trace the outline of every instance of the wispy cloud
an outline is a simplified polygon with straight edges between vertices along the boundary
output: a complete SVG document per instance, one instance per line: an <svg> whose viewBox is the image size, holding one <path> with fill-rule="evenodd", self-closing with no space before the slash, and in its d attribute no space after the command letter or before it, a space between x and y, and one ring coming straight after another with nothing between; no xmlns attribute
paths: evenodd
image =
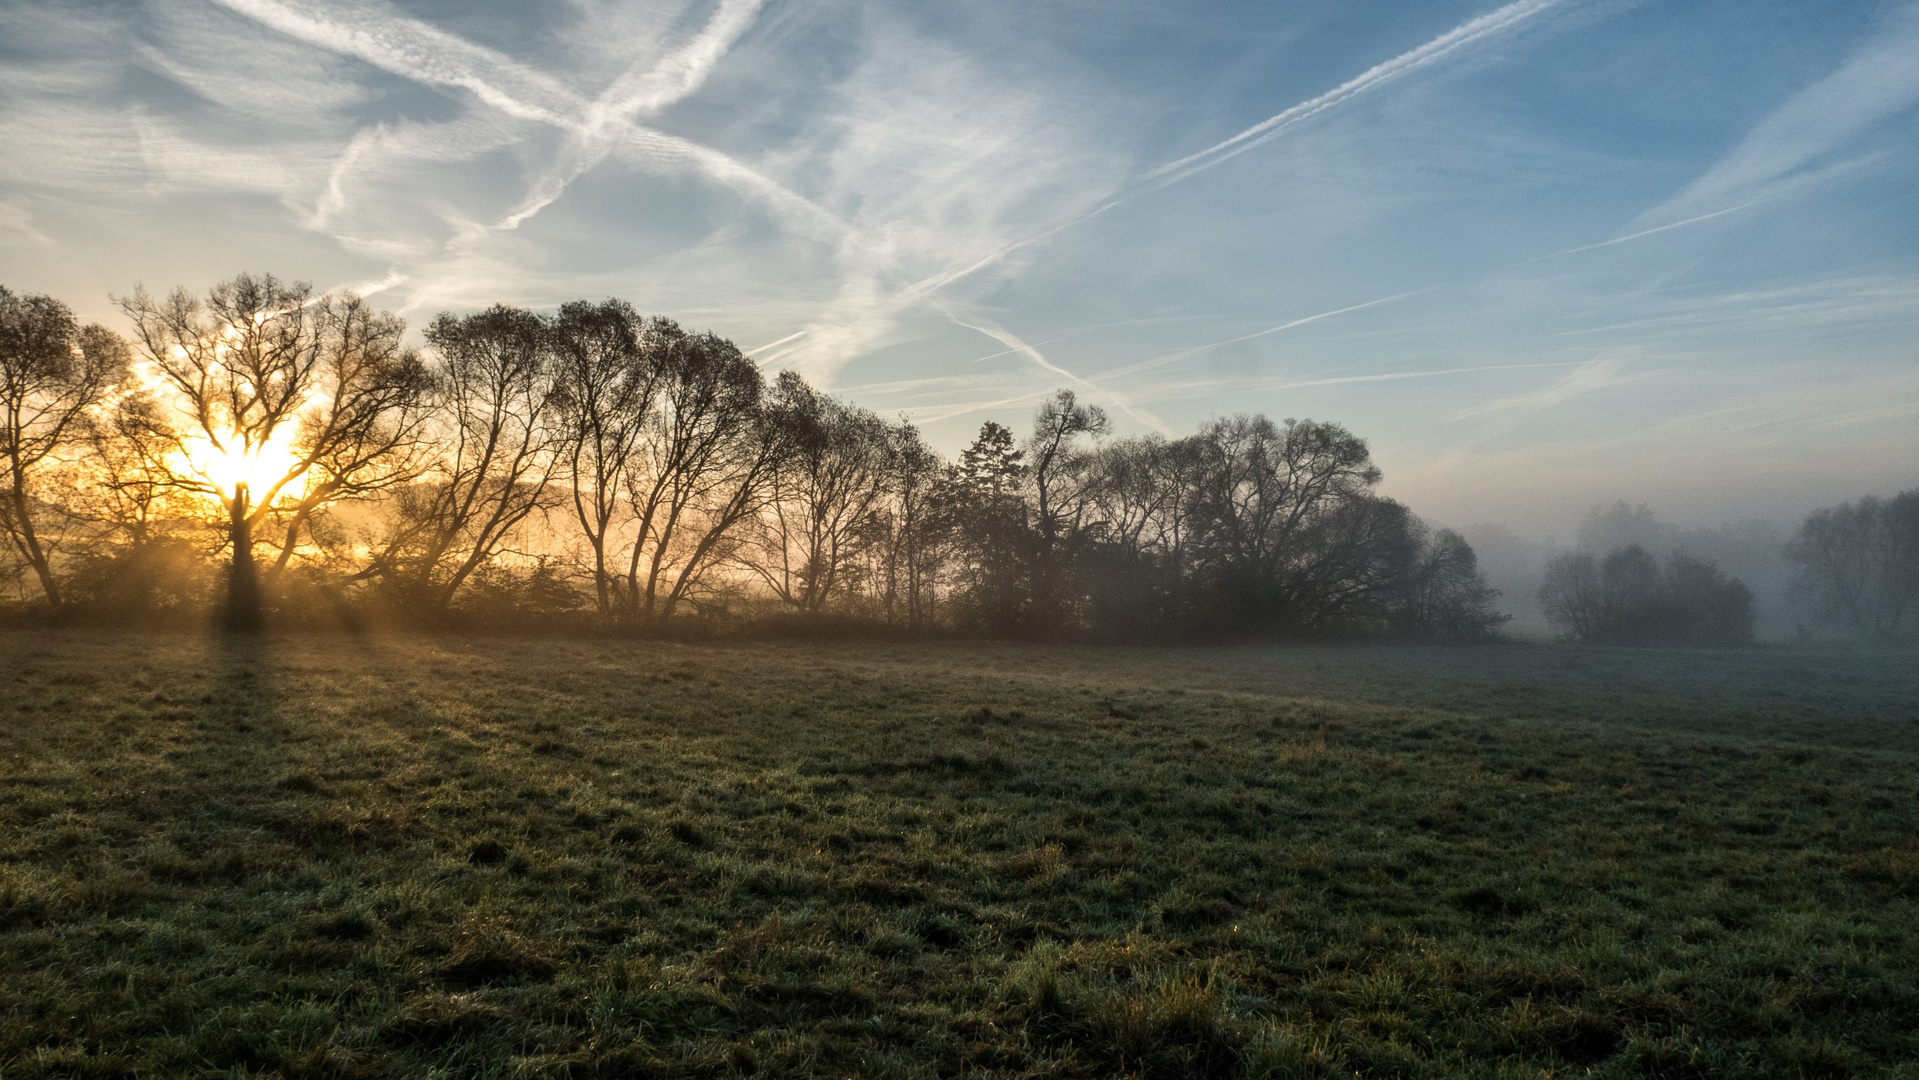
<svg viewBox="0 0 1919 1080"><path fill-rule="evenodd" d="M987 336L1008 347L1008 351L1024 356L1042 370L1110 402L1135 420L1150 426L1164 434L1171 434L1172 430L1165 422L1147 410L1137 406L1126 396L1105 385L1099 384L1077 375L1047 359L1037 348L990 320L969 321L948 310L947 314L957 324Z"/></svg>
<svg viewBox="0 0 1919 1080"><path fill-rule="evenodd" d="M203 284L242 266L357 286L405 313L613 295L752 345L755 360L910 415L950 449L976 411L1016 417L1054 386L1073 387L1129 429L1185 429L1208 412L1312 409L1366 434L1396 479L1446 455L1521 448L1501 469L1528 469L1524 447L1618 447L1614 432L1724 421L1759 455L1827 416L1855 439L1823 475L1851 475L1874 444L1887 456L1913 445L1889 396L1911 381L1867 376L1909 363L1919 301L1913 266L1910 113L1919 76L1919 9L1904 0L1810 11L1787 0L1697 7L1618 0L1474 0L1449 28L1415 0L1375 5L1360 25L1334 0L1275 5L1103 7L1097 28L1073 5L630 0L424 5L404 0L154 0L110 5L0 4L0 239L9 286L55 292L109 321L102 297L133 282ZM1794 407L1755 427L1756 379Z"/></svg>
<svg viewBox="0 0 1919 1080"><path fill-rule="evenodd" d="M697 83L758 4L724 4L714 23L689 47L667 58L668 73L650 80L651 71L615 85L614 92L590 103L551 77L518 64L509 57L419 21L365 3L321 9L293 7L278 0L216 0L226 6L280 32L319 47L356 57L391 73L423 83L462 89L511 117L549 125L577 138L604 142L657 171L698 174L722 184L776 212L801 231L815 235L844 233L843 225L812 203L718 150L632 122L634 114L669 102L672 94ZM520 210L507 216L515 224L551 201L565 181L548 180ZM591 153L576 153L570 159L576 177Z"/></svg>
<svg viewBox="0 0 1919 1080"><path fill-rule="evenodd" d="M961 263L913 284L910 291L916 295L928 295L996 265L1013 254L1098 217L1143 194L1177 183L1284 135L1309 120L1354 99L1474 47L1500 38L1567 0L1515 0L1501 8L1471 20L1419 46L1376 65L1335 88L1289 108L1207 148L1148 169L1116 193L1081 214L1024 237L972 261Z"/></svg>
<svg viewBox="0 0 1919 1080"><path fill-rule="evenodd" d="M1766 200L1756 200L1662 225L1643 229L1603 241L1579 246L1527 259L1501 268L1510 269L1552 259L1611 247L1669 231L1688 227L1756 206Z"/></svg>
<svg viewBox="0 0 1919 1080"><path fill-rule="evenodd" d="M570 183L604 159L620 139L629 135L629 125L639 117L653 115L695 92L761 8L763 0L722 0L712 19L692 39L655 64L641 58L586 108L583 128L572 135L548 168L530 183L527 199L493 225L493 229L514 229L559 198ZM784 201L780 193L766 193L777 201Z"/></svg>
<svg viewBox="0 0 1919 1080"><path fill-rule="evenodd" d="M35 226L33 214L29 208L11 201L0 200L0 242L9 237L39 245L50 246L55 242Z"/></svg>
<svg viewBox="0 0 1919 1080"><path fill-rule="evenodd" d="M1481 405L1461 410L1454 414L1455 420L1498 413L1535 412L1555 407L1575 398L1616 385L1632 377L1625 374L1626 366L1633 357L1629 350L1604 353L1580 364L1561 378L1548 386L1527 393L1496 399Z"/></svg>
<svg viewBox="0 0 1919 1080"><path fill-rule="evenodd" d="M1640 223L1652 224L1698 216L1733 202L1746 205L1777 194L1870 128L1919 103L1919 5L1907 4L1891 12L1883 29L1832 74L1797 93L1753 128L1729 153L1672 198L1641 215Z"/></svg>
<svg viewBox="0 0 1919 1080"><path fill-rule="evenodd" d="M1432 290L1430 288L1404 292L1297 318L1253 332L1191 347L1148 359L1104 373L1104 378L1130 375L1185 360L1212 350L1265 337L1341 315L1384 305Z"/></svg>

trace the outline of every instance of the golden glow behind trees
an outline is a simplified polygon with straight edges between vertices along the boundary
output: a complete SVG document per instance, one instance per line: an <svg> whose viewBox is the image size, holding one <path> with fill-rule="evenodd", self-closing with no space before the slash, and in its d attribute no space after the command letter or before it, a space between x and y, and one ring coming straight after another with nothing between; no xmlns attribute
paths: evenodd
<svg viewBox="0 0 1919 1080"><path fill-rule="evenodd" d="M141 290L120 303L136 330L137 364L106 330L76 331L64 308L43 298L0 305L0 394L9 477L1 512L16 564L33 566L50 605L65 587L91 610L154 614L199 609L210 595L208 553L227 552L227 625L258 626L265 591L289 618L353 611L422 620L578 616L589 580L599 619L643 627L743 606L931 624L1013 635L1089 632L1117 636L1274 632L1335 626L1469 637L1498 624L1464 542L1425 531L1403 506L1372 492L1379 478L1363 442L1336 425L1235 416L1176 443L1134 439L1099 447L1105 417L1064 391L1037 410L1025 450L996 423L952 466L930 451L912 429L815 390L790 371L772 382L728 340L639 315L621 301L569 303L552 315L505 306L433 320L424 357L402 346L404 323L349 296L329 296L267 276L240 275L199 295L178 289L159 300Z"/></svg>
<svg viewBox="0 0 1919 1080"><path fill-rule="evenodd" d="M306 283L284 284L272 276L243 274L213 287L203 301L182 288L157 301L142 289L119 303L135 326L146 390L166 407L151 411L152 434L171 448L158 462L171 486L216 499L224 511L230 553L228 620L233 626L254 626L260 617L255 550L268 523L278 520L286 527L275 566L285 566L313 514L333 500L405 481L418 474L418 404L427 381L418 357L400 347L403 322L364 307L357 298L315 297Z"/></svg>

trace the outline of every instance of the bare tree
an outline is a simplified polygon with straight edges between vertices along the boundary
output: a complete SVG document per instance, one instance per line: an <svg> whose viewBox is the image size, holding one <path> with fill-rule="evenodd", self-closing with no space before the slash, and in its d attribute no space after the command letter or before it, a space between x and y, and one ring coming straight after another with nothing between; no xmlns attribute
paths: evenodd
<svg viewBox="0 0 1919 1080"><path fill-rule="evenodd" d="M886 622L921 627L930 624L934 616L943 553L952 525L949 500L942 497L943 462L911 423L903 421L888 428L887 470L881 503L869 524L877 564L875 572L881 613Z"/></svg>
<svg viewBox="0 0 1919 1080"><path fill-rule="evenodd" d="M158 301L141 289L118 303L134 324L141 357L158 380L159 409L150 414L149 438L168 444L161 460L171 487L216 499L224 511L225 542L230 551L226 619L233 628L257 627L262 613L255 548L269 520L279 516L288 526L276 565L284 566L312 514L337 500L402 482L414 472L407 461L416 425L406 417L424 384L417 359L398 346L403 324L395 317L370 311L355 297L316 297L307 283L284 284L271 275L241 274L210 289L204 301L181 288Z"/></svg>
<svg viewBox="0 0 1919 1080"><path fill-rule="evenodd" d="M773 390L772 410L785 422L786 451L770 475L771 488L763 522L762 559L752 567L778 598L799 611L818 612L852 583L846 580L872 530L890 472L891 441L887 425L877 415L815 391L793 372L781 373Z"/></svg>
<svg viewBox="0 0 1919 1080"><path fill-rule="evenodd" d="M665 372L659 354L672 349L683 332L663 319L645 323L624 301L610 300L597 305L581 301L564 304L552 324L556 399L565 432L571 504L591 553L596 606L601 618L613 616L621 578L613 564L616 527L625 506L624 483L637 458L654 415L656 392Z"/></svg>
<svg viewBox="0 0 1919 1080"><path fill-rule="evenodd" d="M1785 553L1802 568L1794 590L1813 603L1815 620L1866 638L1894 638L1919 627L1919 489L1885 500L1873 497L1812 512L1805 520Z"/></svg>
<svg viewBox="0 0 1919 1080"><path fill-rule="evenodd" d="M1034 411L1034 432L1027 442L1026 459L1030 469L1035 500L1034 526L1037 531L1032 579L1035 618L1046 627L1059 626L1067 620L1070 603L1067 570L1086 531L1086 513L1091 508L1088 457L1077 443L1081 436L1102 437L1111 427L1102 409L1078 403L1073 392L1062 388Z"/></svg>
<svg viewBox="0 0 1919 1080"><path fill-rule="evenodd" d="M358 296L346 296L329 301L321 312L324 360L315 378L317 398L326 405L304 412L295 446L302 460L309 461L303 487L280 509L285 525L274 569L283 570L296 552L304 529L309 528L316 514L347 499L361 498L417 480L432 464L433 446L427 431L431 375L417 352L401 347L404 323L395 316L367 308Z"/></svg>
<svg viewBox="0 0 1919 1080"><path fill-rule="evenodd" d="M1628 544L1599 558L1588 552L1563 555L1550 562L1540 596L1547 618L1569 638L1589 643L1739 645L1751 641L1754 616L1751 593L1742 582L1727 577L1710 561L1676 553L1669 557L1663 572L1654 557L1638 544Z"/></svg>
<svg viewBox="0 0 1919 1080"><path fill-rule="evenodd" d="M379 553L363 574L387 578L411 602L431 611L445 611L468 579L496 559L511 535L529 516L547 506L566 443L555 394L548 325L537 314L500 305L463 318L442 313L425 333L435 352L431 401L440 456L421 480L396 491L395 514Z"/></svg>
<svg viewBox="0 0 1919 1080"><path fill-rule="evenodd" d="M1381 477L1364 442L1336 424L1288 420L1282 429L1263 416L1241 416L1212 422L1199 435L1202 457L1195 485L1194 515L1202 535L1196 553L1224 611L1260 626L1296 623L1305 587L1323 577L1315 562L1328 554L1324 542L1306 535L1324 518L1353 500L1366 499Z"/></svg>
<svg viewBox="0 0 1919 1080"><path fill-rule="evenodd" d="M63 604L60 585L54 569L54 547L36 523L43 509L38 476L64 452L82 443L89 431L89 415L126 373L128 349L115 334L99 326L78 327L69 307L43 294L20 296L0 286L0 468L6 471L0 486L0 528L4 528L16 556L35 574L46 602L55 609Z"/></svg>
<svg viewBox="0 0 1919 1080"><path fill-rule="evenodd" d="M684 604L698 604L701 586L710 570L730 559L740 544L739 529L761 511L769 494L771 474L784 448L784 426L763 400L764 383L758 368L730 342L710 334L671 334L662 329L657 356L661 369L656 410L625 486L635 531L621 590L622 612L635 622L650 623L670 618Z"/></svg>
<svg viewBox="0 0 1919 1080"><path fill-rule="evenodd" d="M1433 530L1415 518L1412 522L1410 554L1395 615L1396 629L1415 635L1462 639L1484 638L1496 632L1497 627L1509 618L1491 607L1499 593L1488 586L1479 570L1476 553L1463 537L1449 529Z"/></svg>
<svg viewBox="0 0 1919 1080"><path fill-rule="evenodd" d="M1602 619L1602 595L1601 574L1598 559L1588 551L1559 555L1548 563L1538 597L1546 619L1568 637L1582 641L1596 640L1601 633Z"/></svg>

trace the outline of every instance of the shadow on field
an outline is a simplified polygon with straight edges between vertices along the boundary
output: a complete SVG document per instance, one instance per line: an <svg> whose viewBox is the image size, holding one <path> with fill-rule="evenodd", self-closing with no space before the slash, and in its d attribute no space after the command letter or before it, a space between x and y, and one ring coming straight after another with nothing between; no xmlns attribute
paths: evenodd
<svg viewBox="0 0 1919 1080"><path fill-rule="evenodd" d="M195 723L172 760L175 782L167 785L176 801L165 811L172 824L164 848L147 852L148 871L159 883L175 885L243 884L258 869L255 830L274 826L262 817L263 801L278 770L274 768L287 740L271 663L269 642L258 632L228 632L218 637L198 659L203 666L203 691ZM191 679L191 670L178 673Z"/></svg>

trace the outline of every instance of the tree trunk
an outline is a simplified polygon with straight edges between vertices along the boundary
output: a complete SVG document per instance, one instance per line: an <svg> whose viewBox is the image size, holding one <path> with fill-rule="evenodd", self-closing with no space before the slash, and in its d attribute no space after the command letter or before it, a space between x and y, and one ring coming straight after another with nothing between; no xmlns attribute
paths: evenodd
<svg viewBox="0 0 1919 1080"><path fill-rule="evenodd" d="M247 487L244 483L236 485L234 496L228 501L229 519L229 534L232 551L229 573L224 625L229 631L249 631L259 629L262 623L261 597L258 571L254 558L251 521L249 512Z"/></svg>
<svg viewBox="0 0 1919 1080"><path fill-rule="evenodd" d="M40 544L30 517L30 507L24 492L24 484L16 474L14 491L10 500L16 534L17 548L34 571L50 607L56 609L62 607L62 598L57 580L53 574L47 552Z"/></svg>

